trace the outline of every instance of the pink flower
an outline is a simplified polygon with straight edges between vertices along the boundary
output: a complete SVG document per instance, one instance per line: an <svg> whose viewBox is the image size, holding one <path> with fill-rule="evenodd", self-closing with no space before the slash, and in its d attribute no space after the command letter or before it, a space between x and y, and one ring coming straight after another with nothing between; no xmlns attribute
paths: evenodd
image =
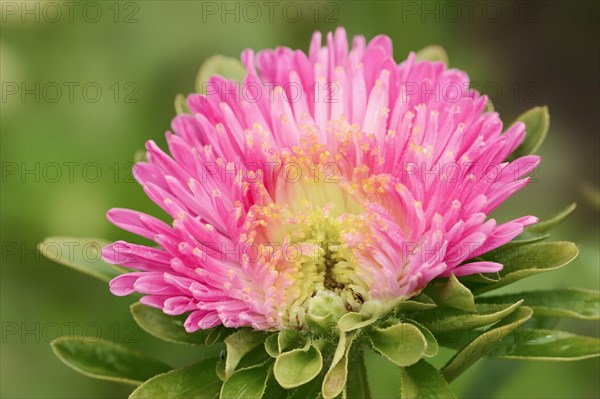
<svg viewBox="0 0 600 399"><path fill-rule="evenodd" d="M482 261L467 261L510 241L538 219L528 216L501 224L486 216L512 194L528 183L526 176L539 164L538 156L526 156L509 163L504 160L524 139L525 127L520 122L502 133L502 123L496 113L484 111L487 98L470 89L467 74L438 62L416 61L413 52L399 65L393 60L391 39L379 35L367 44L362 36L355 37L349 50L345 31L341 29L327 35L325 48L321 46L321 33L314 33L308 55L301 51L281 48L241 54L248 72L241 86L215 75L209 80L206 95L192 94L187 100L191 115L177 115L166 137L171 157L150 140L146 145L148 161L136 164L135 175L149 197L173 218L172 225L133 210L111 209L107 217L115 225L156 242L157 248L117 241L102 250L105 260L136 270L111 280L110 289L115 295L144 294L140 301L172 315L189 314L184 328L190 332L222 324L227 327L248 326L262 330L301 327L313 297L331 294L349 311L359 311L369 303L383 310L419 293L433 278L499 271L503 265Z"/></svg>

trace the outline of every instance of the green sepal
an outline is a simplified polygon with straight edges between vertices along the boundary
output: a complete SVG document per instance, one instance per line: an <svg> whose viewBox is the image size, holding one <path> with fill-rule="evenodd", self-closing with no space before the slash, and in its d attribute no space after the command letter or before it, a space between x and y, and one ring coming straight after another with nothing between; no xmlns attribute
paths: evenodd
<svg viewBox="0 0 600 399"><path fill-rule="evenodd" d="M415 53L417 62L418 61L442 62L446 65L449 65L448 57L447 53L444 48L438 45L430 45L421 49Z"/></svg>
<svg viewBox="0 0 600 399"><path fill-rule="evenodd" d="M591 290L579 288L565 288L559 289L543 290L477 298L479 302L494 304L512 303L516 300L523 299L525 305L533 309L535 316L554 317L565 317L590 320L596 320L600 319L600 291Z"/></svg>
<svg viewBox="0 0 600 399"><path fill-rule="evenodd" d="M57 357L68 366L82 374L93 378L137 385L154 376L168 371L172 368L161 361L146 356L142 353L119 344L100 339L92 341L82 337L62 337L52 341L51 346Z"/></svg>
<svg viewBox="0 0 600 399"><path fill-rule="evenodd" d="M585 359L600 356L600 339L593 337L581 336L562 331L541 329L518 329L489 351L486 355L490 357L505 359L530 360L563 361L572 361Z"/></svg>
<svg viewBox="0 0 600 399"><path fill-rule="evenodd" d="M291 389L307 383L319 375L323 367L323 359L320 351L313 344L307 349L295 349L291 351L283 353L277 357L274 367L274 375L278 383L285 389Z"/></svg>
<svg viewBox="0 0 600 399"><path fill-rule="evenodd" d="M115 265L111 265L103 261L100 255L102 248L111 243L103 239L91 238L56 237L49 237L37 245L38 251L47 258L55 262L62 264L106 282L111 280L127 270Z"/></svg>
<svg viewBox="0 0 600 399"><path fill-rule="evenodd" d="M530 308L522 306L508 316L504 319L489 328L468 343L449 360L442 370L442 373L448 382L452 381L489 351L505 337L529 319L534 314ZM452 346L448 344L455 344L462 339L466 338L468 334L462 334L459 340L451 343L445 342L440 342L446 346ZM464 330L467 333L473 333L473 331Z"/></svg>
<svg viewBox="0 0 600 399"><path fill-rule="evenodd" d="M129 399L146 399L150 398L173 399L178 399L183 397L197 399L215 399L219 394L222 383L215 374L214 369L217 362L218 358L211 358L202 361L191 366L170 371L151 378L138 387L129 397Z"/></svg>
<svg viewBox="0 0 600 399"><path fill-rule="evenodd" d="M175 343L190 344L204 344L207 336L211 330L200 330L194 333L187 333L183 325L187 316L173 316L164 314L160 309L153 308L137 302L130 306L130 310L135 321L143 330L156 337L162 340Z"/></svg>
<svg viewBox="0 0 600 399"><path fill-rule="evenodd" d="M470 312L476 311L474 299L473 295L469 289L465 286L452 274L447 280L442 282L432 282L426 287L425 292L440 307L447 307L454 308Z"/></svg>
<svg viewBox="0 0 600 399"><path fill-rule="evenodd" d="M436 368L424 360L422 360L409 367L401 368L400 376L401 384L401 390L400 399L452 399L456 397L451 390L447 382Z"/></svg>
<svg viewBox="0 0 600 399"><path fill-rule="evenodd" d="M236 369L242 358L264 342L266 332L244 329L236 332L228 336L224 341L227 349L225 365L225 380L229 379Z"/></svg>
<svg viewBox="0 0 600 399"><path fill-rule="evenodd" d="M205 87L204 85L209 82L209 77L216 75L223 76L221 77L239 82L242 82L247 72L245 67L238 59L221 55L213 55L204 62L200 68L196 77L196 82L195 86L198 93L206 94Z"/></svg>
<svg viewBox="0 0 600 399"><path fill-rule="evenodd" d="M550 118L547 106L537 106L527 111L518 117L511 125L513 125L518 122L523 122L526 127L526 137L516 150L507 158L511 161L526 155L534 154L542 144L545 139L549 129Z"/></svg>
<svg viewBox="0 0 600 399"><path fill-rule="evenodd" d="M427 341L425 337L418 327L412 324L402 322L383 328L373 328L370 332L369 336L373 348L382 355L395 364L402 367L409 366L417 362L424 356L427 345Z"/></svg>
<svg viewBox="0 0 600 399"><path fill-rule="evenodd" d="M496 283L477 286L471 290L476 295L484 293L507 285L526 277L537 274L558 269L569 263L578 256L578 250L575 244L570 242L560 242L548 242L536 243L509 248L501 251L496 250L493 254L489 253L483 256L487 260L495 261L504 265L503 269L499 272L500 278Z"/></svg>

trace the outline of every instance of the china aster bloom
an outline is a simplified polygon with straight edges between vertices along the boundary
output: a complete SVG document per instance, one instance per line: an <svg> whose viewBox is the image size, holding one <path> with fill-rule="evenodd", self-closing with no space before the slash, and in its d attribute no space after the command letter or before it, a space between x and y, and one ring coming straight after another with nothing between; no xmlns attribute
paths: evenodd
<svg viewBox="0 0 600 399"><path fill-rule="evenodd" d="M148 161L136 164L134 173L147 195L169 215L172 225L134 210L111 209L107 218L119 227L154 241L157 248L118 241L103 249L104 260L136 270L113 279L109 287L114 295L143 294L141 302L172 315L188 314L184 327L190 332L223 324L226 328L246 326L264 330L303 327L315 298L329 297L345 311L384 313L400 302L417 295L434 278L500 271L503 266L477 257L510 241L538 219L530 215L500 224L487 215L529 181L526 177L539 163L538 156L526 156L507 163L506 159L524 139L525 126L520 122L505 130L496 112L485 112L487 98L470 89L467 75L440 62L418 61L412 52L401 64L394 62L391 39L379 35L367 43L361 35L354 38L350 49L343 28L321 41L321 33L314 33L308 53L283 47L256 53L246 49L241 58L248 72L241 84L214 75L208 82L207 94L192 94L186 99L190 113L177 116L166 136L170 156L151 141L146 144Z"/></svg>

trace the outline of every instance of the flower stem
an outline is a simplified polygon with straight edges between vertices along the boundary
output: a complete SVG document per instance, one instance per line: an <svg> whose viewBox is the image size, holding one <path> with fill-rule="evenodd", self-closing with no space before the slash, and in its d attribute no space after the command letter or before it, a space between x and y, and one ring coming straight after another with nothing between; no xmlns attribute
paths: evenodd
<svg viewBox="0 0 600 399"><path fill-rule="evenodd" d="M361 347L357 345L357 346L351 349L350 353L348 369L348 374L345 397L350 399L351 398L371 399L371 395L368 383L363 351Z"/></svg>

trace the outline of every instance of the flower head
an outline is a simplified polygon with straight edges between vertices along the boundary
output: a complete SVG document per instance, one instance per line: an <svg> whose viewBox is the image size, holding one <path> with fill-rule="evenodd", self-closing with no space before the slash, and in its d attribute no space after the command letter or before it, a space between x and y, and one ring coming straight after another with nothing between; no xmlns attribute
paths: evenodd
<svg viewBox="0 0 600 399"><path fill-rule="evenodd" d="M248 49L241 56L248 72L241 84L214 75L207 83L207 94L191 94L186 101L192 114L177 115L167 136L170 157L151 141L146 144L148 161L136 164L134 174L149 197L170 215L172 225L133 210L111 209L107 216L114 225L157 242L159 249L118 241L102 250L105 260L137 270L114 279L109 286L114 295L143 294L141 302L172 315L189 313L184 327L190 332L222 324L227 327L247 326L263 330L304 327L311 307L318 308L326 297L343 311L384 313L400 302L418 294L433 278L499 271L502 264L471 260L513 239L537 219L529 215L500 225L486 215L529 181L525 178L539 162L538 156L526 156L509 163L504 161L524 139L525 127L519 122L502 133L502 123L495 112L484 112L488 98L470 89L467 75L440 62L417 61L413 52L399 65L393 60L391 40L379 35L368 43L361 36L355 37L350 49L343 28L333 34L329 33L323 48L320 33L314 34L308 54L287 48L260 51L256 56Z"/></svg>

